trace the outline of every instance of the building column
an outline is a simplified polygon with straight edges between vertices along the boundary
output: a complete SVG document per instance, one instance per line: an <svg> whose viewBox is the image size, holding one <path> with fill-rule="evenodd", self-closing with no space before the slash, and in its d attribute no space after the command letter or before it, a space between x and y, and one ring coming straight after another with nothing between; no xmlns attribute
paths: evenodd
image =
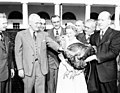
<svg viewBox="0 0 120 93"><path fill-rule="evenodd" d="M55 3L54 12L54 14L60 16L60 4L59 3Z"/></svg>
<svg viewBox="0 0 120 93"><path fill-rule="evenodd" d="M61 24L62 26L62 20L63 10L63 6L64 5L60 4L60 12Z"/></svg>
<svg viewBox="0 0 120 93"><path fill-rule="evenodd" d="M61 24L62 26L62 4L58 3L55 3L54 12L54 14L60 16Z"/></svg>
<svg viewBox="0 0 120 93"><path fill-rule="evenodd" d="M28 4L25 2L23 2L22 5L23 18L23 28L28 28Z"/></svg>
<svg viewBox="0 0 120 93"><path fill-rule="evenodd" d="M88 19L90 19L91 8L91 4L87 4L86 6L85 13L85 21Z"/></svg>
<svg viewBox="0 0 120 93"><path fill-rule="evenodd" d="M115 22L114 20L115 25L115 29L119 29L120 31L120 4L118 7L118 4L115 8Z"/></svg>

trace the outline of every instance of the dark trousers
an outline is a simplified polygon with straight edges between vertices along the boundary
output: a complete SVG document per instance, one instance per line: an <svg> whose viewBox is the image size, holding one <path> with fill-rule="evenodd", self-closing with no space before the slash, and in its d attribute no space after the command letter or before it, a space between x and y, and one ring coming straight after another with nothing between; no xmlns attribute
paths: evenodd
<svg viewBox="0 0 120 93"><path fill-rule="evenodd" d="M117 80L112 81L108 82L100 82L99 78L98 77L97 71L94 61L91 65L91 69L92 67L91 72L89 79L87 83L88 88L88 92L91 93L117 93Z"/></svg>
<svg viewBox="0 0 120 93"><path fill-rule="evenodd" d="M1 82L0 80L0 93L6 93L7 81L8 80L4 81Z"/></svg>
<svg viewBox="0 0 120 93"><path fill-rule="evenodd" d="M100 85L99 90L101 90L97 93L117 93L117 80L116 80L109 82L105 83L101 83L100 81Z"/></svg>
<svg viewBox="0 0 120 93"><path fill-rule="evenodd" d="M47 93L55 93L56 91L57 81L58 73L58 69L56 69L50 68L48 73L47 76Z"/></svg>

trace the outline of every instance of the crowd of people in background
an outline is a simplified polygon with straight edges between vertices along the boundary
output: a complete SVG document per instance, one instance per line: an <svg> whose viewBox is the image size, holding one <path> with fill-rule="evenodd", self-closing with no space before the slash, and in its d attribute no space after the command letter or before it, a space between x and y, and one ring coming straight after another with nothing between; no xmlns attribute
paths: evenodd
<svg viewBox="0 0 120 93"><path fill-rule="evenodd" d="M14 50L15 54L15 62L17 66L18 76L23 80L24 86L24 93L68 93L120 93L120 60L119 56L120 48L120 31L114 29L111 25L111 14L106 11L102 11L98 16L98 20L90 19L83 21L77 19L75 23L69 22L65 24L65 28L61 26L60 16L54 14L51 18L51 23L53 27L52 29L46 29L46 24L47 24L45 19L40 17L39 15L34 13L29 15L29 25L28 29L18 32L15 38L15 46ZM8 87L9 83L9 77L14 78L15 73L14 66L12 59L11 47L11 43L8 37L5 33L7 26L7 18L4 13L0 13L0 71L0 93L8 93L11 89Z"/></svg>

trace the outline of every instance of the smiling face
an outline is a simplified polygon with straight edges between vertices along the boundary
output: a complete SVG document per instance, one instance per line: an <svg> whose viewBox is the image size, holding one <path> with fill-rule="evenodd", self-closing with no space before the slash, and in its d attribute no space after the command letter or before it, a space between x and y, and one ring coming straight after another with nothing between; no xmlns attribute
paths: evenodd
<svg viewBox="0 0 120 93"><path fill-rule="evenodd" d="M32 30L35 31L39 31L41 25L40 22L40 16L36 14L31 14L29 17L29 24Z"/></svg>
<svg viewBox="0 0 120 93"><path fill-rule="evenodd" d="M7 27L8 23L7 25L7 18L0 18L0 31L5 31Z"/></svg>
<svg viewBox="0 0 120 93"><path fill-rule="evenodd" d="M105 12L101 12L98 17L98 26L100 30L103 30L110 26L111 22L110 16L111 18L111 16L109 12L103 11Z"/></svg>
<svg viewBox="0 0 120 93"><path fill-rule="evenodd" d="M75 37L75 33L76 34L74 30L70 28L69 28L67 29L66 30L66 36L67 34L68 38L72 38Z"/></svg>
<svg viewBox="0 0 120 93"><path fill-rule="evenodd" d="M89 35L93 34L96 27L96 21L91 19L87 20L85 23L84 30L87 35Z"/></svg>
<svg viewBox="0 0 120 93"><path fill-rule="evenodd" d="M83 21L79 20L78 21L77 20L75 24L77 33L82 33L84 28L84 24Z"/></svg>
<svg viewBox="0 0 120 93"><path fill-rule="evenodd" d="M53 26L55 29L59 29L61 25L60 23L60 19L59 16L55 16L57 17L52 17L51 21Z"/></svg>

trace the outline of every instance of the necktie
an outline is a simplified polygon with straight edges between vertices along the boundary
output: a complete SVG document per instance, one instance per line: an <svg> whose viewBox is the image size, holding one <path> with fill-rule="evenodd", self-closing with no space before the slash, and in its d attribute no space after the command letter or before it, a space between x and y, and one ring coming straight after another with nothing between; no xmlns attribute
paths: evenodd
<svg viewBox="0 0 120 93"><path fill-rule="evenodd" d="M56 32L56 36L60 35L59 34L57 30Z"/></svg>
<svg viewBox="0 0 120 93"><path fill-rule="evenodd" d="M36 39L35 30L33 33L33 38L36 42Z"/></svg>
<svg viewBox="0 0 120 93"><path fill-rule="evenodd" d="M1 40L2 42L2 33L0 31Z"/></svg>
<svg viewBox="0 0 120 93"><path fill-rule="evenodd" d="M0 33L1 36L1 40L3 44L5 49L6 49L5 43L5 39L3 33Z"/></svg>
<svg viewBox="0 0 120 93"><path fill-rule="evenodd" d="M0 31L1 41L4 41L4 37L2 33Z"/></svg>
<svg viewBox="0 0 120 93"><path fill-rule="evenodd" d="M105 31L101 31L100 38L101 40L103 38L104 32Z"/></svg>

